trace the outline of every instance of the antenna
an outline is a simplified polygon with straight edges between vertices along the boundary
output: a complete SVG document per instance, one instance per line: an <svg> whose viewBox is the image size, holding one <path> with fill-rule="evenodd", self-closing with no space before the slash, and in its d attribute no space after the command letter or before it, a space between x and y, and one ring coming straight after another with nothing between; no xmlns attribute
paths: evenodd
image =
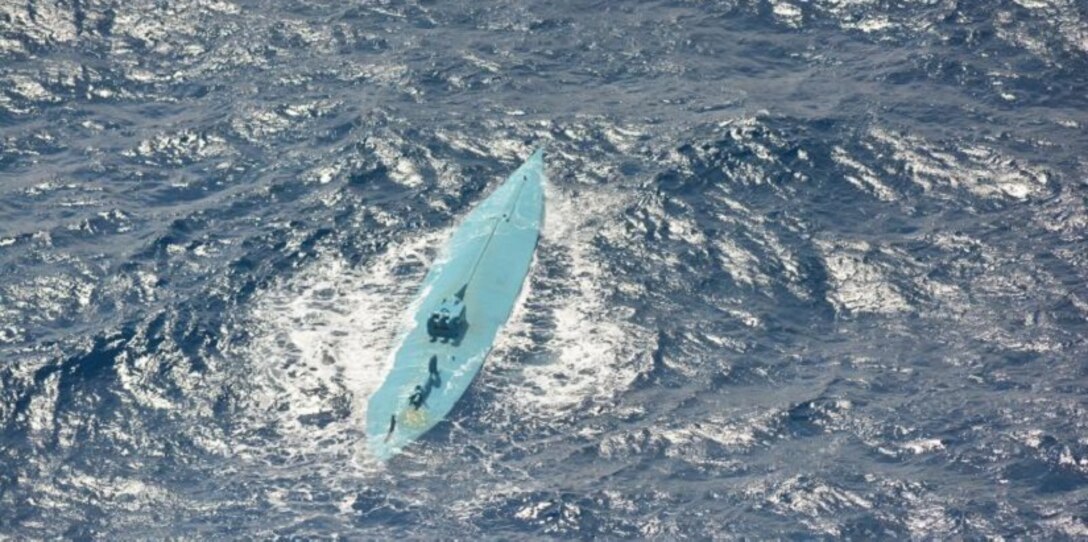
<svg viewBox="0 0 1088 542"><path fill-rule="evenodd" d="M478 267L492 240L496 232L500 222L508 222L520 197L520 194L528 178L528 173L521 173L521 180L513 197L512 197L509 210L496 217L486 241L481 249L473 266L469 276L464 285L458 292L458 297L462 299L467 288L473 279L478 269Z"/></svg>

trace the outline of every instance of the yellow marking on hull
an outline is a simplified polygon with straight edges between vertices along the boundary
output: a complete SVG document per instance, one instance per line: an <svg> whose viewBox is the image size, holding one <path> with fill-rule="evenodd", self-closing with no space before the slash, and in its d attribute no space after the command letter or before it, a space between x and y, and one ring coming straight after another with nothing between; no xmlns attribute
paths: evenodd
<svg viewBox="0 0 1088 542"><path fill-rule="evenodd" d="M422 427L426 425L427 417L425 410L410 409L406 411L404 416L405 420L405 425L411 427Z"/></svg>

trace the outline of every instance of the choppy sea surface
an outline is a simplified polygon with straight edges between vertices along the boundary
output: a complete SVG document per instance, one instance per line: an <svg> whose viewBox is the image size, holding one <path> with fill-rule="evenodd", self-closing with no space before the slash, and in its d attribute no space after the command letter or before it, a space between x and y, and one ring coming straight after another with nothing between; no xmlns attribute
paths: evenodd
<svg viewBox="0 0 1088 542"><path fill-rule="evenodd" d="M0 538L541 538L1088 538L1088 5L1080 0L764 0L620 2L463 1L0 0ZM380 383L422 276L458 220L540 144L548 152L547 222L522 299L474 385L445 424L385 466L368 458L363 431L367 399Z"/></svg>

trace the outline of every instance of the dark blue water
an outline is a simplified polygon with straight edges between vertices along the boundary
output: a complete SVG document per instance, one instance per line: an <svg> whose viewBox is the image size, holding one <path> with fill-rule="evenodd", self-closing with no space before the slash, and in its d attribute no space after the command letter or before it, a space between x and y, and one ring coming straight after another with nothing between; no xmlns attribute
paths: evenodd
<svg viewBox="0 0 1088 542"><path fill-rule="evenodd" d="M576 538L1088 538L1088 5L1078 0L736 0L721 2L335 2L0 0L0 538L247 537ZM369 460L362 433L367 399L380 382L422 276L456 222L539 144L547 144L550 178L547 223L525 294L476 383L452 417L407 454L382 467Z"/></svg>

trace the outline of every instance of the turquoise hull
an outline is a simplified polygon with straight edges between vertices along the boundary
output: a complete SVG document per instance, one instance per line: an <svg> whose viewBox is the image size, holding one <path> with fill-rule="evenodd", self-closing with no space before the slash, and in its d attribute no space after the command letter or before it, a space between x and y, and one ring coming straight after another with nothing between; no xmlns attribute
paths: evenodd
<svg viewBox="0 0 1088 542"><path fill-rule="evenodd" d="M368 449L381 461L390 458L444 419L467 389L481 368L500 328L510 316L528 272L543 220L544 206L544 169L542 152L538 150L463 220L424 280L412 326L397 349L392 366L381 387L370 397L367 412ZM453 307L455 312L463 306L465 324L455 337L437 339L429 332L428 320L434 312Z"/></svg>

